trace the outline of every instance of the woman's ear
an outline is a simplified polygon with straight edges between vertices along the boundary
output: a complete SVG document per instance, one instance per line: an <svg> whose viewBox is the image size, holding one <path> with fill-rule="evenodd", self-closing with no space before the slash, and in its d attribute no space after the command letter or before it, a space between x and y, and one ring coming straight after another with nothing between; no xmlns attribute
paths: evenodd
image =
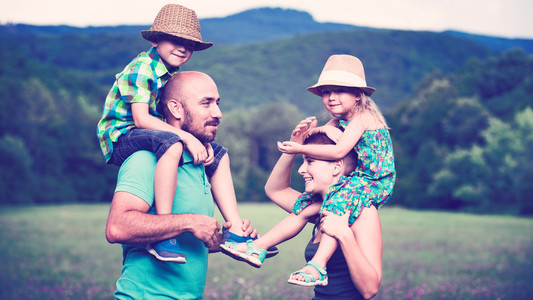
<svg viewBox="0 0 533 300"><path fill-rule="evenodd" d="M177 120L181 120L183 117L184 113L184 109L181 103L176 100L172 99L169 99L167 103L167 109L170 114L171 115Z"/></svg>
<svg viewBox="0 0 533 300"><path fill-rule="evenodd" d="M333 173L334 176L337 176L343 172L344 168L344 162L342 159L334 162L334 166Z"/></svg>

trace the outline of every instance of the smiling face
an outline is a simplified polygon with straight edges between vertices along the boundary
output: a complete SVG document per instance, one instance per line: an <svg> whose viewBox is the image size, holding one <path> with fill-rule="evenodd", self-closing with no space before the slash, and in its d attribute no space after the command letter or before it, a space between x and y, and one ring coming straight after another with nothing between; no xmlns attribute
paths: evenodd
<svg viewBox="0 0 533 300"><path fill-rule="evenodd" d="M337 118L342 118L348 120L350 120L354 113L354 106L358 104L361 100L361 96L357 93L357 89L348 87L327 85L325 86L321 86L319 89L322 95L322 99L324 107L332 114Z"/></svg>
<svg viewBox="0 0 533 300"><path fill-rule="evenodd" d="M156 42L152 42L152 46L156 49L159 55L162 59L169 70L174 69L180 66L186 62L191 58L193 52L192 49L194 49L194 42L183 39L163 39Z"/></svg>
<svg viewBox="0 0 533 300"><path fill-rule="evenodd" d="M302 164L298 170L298 172L303 178L305 182L305 193L318 194L324 197L328 191L328 188L333 184L338 181L338 177L340 164L339 161L329 161L317 159L306 155L304 155Z"/></svg>

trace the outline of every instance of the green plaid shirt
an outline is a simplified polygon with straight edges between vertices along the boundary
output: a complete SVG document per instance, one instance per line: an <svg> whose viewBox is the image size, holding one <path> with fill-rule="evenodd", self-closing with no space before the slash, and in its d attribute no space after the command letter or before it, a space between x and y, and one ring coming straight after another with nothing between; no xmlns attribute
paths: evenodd
<svg viewBox="0 0 533 300"><path fill-rule="evenodd" d="M162 87L166 84L170 77L179 71L178 69L171 73L167 69L155 48L151 47L147 52L142 52L124 68L124 70L116 75L116 80L106 98L102 117L97 126L97 135L106 163L111 157L113 149L113 142L117 141L120 135L135 127L131 109L131 103L149 103L149 113L155 117L162 118L157 111L157 105Z"/></svg>

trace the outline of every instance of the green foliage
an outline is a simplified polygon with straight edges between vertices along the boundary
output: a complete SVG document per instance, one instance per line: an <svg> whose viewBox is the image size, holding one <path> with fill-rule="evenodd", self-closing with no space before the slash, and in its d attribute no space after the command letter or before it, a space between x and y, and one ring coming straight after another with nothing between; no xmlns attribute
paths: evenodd
<svg viewBox="0 0 533 300"><path fill-rule="evenodd" d="M533 98L529 92L533 87L533 70L531 66L533 59L522 52L513 50L484 61L471 61L465 67L448 77L435 73L428 77L418 86L415 98L397 109L391 116L390 121L395 141L398 176L393 203L422 208L458 209L481 212L496 212L522 214L531 214L530 194L531 190L529 182L533 179L531 169L531 122L526 120L530 117ZM523 96L516 99L515 95Z"/></svg>
<svg viewBox="0 0 533 300"><path fill-rule="evenodd" d="M264 185L270 172L280 155L276 145L277 141L290 139L290 134L299 120L303 118L295 106L285 103L268 103L248 110L238 109L224 115L216 140L228 148L230 157L237 198L249 201L262 201L267 200L263 193Z"/></svg>
<svg viewBox="0 0 533 300"><path fill-rule="evenodd" d="M529 108L516 115L515 122L508 124L496 119L491 119L489 128L483 132L485 143L482 147L475 145L471 148L466 150L461 149L451 153L447 157L443 169L435 174L435 180L430 188L437 197L447 193L452 197L462 202L464 207L475 211L531 214L533 206L530 201L532 189L530 183L533 178L531 168L533 164L533 155L530 148L533 144L533 111Z"/></svg>
<svg viewBox="0 0 533 300"><path fill-rule="evenodd" d="M31 192L27 187L33 185L35 180L34 175L31 168L33 159L28 151L24 141L18 137L10 135L4 135L0 140L0 164L3 166L0 169L0 204L31 202L32 196Z"/></svg>
<svg viewBox="0 0 533 300"><path fill-rule="evenodd" d="M108 187L110 183L109 177L115 177L116 171L111 168L106 168L100 153L95 135L95 125L99 117L100 109L86 99L93 98L100 90L88 77L75 71L62 71L27 58L23 54L0 48L0 52L10 57L3 66L5 72L0 72L0 79L3 83L0 88L0 136L2 136L2 153L4 153L2 165L2 175L7 177L1 202L10 203L39 202L45 203L82 201L97 202L110 199L112 191Z"/></svg>
<svg viewBox="0 0 533 300"><path fill-rule="evenodd" d="M217 45L210 50L195 53L192 60L183 66L183 70L200 70L213 76L222 98L221 107L224 114L217 140L229 149L238 200L265 201L263 185L279 154L275 141L287 139L294 126L305 116L318 115L321 125L328 119L320 116L323 107L319 98L306 91L306 87L315 83L328 56L337 53L353 54L363 60L368 84L377 88L374 98L387 116L394 142L398 174L392 204L421 208L488 210L495 198L480 200L480 195L497 195L491 188L498 186L499 196L510 196L511 212L529 214L532 210L528 200L530 174L519 166L531 166L529 158L508 143L497 147L483 131L496 135L493 121L489 132L489 120L499 120L517 134L504 141L525 143L526 131L517 129L527 107L533 107L533 59L521 50L511 50L496 56L486 47L472 40L448 33L358 29L301 35L265 42L227 46ZM110 201L115 183L117 168L105 165L95 135L95 128L107 93L116 74L140 52L151 46L137 34L118 27L114 29L68 30L47 34L37 31L28 33L1 31L0 55L7 58L0 68L0 150L4 156L1 173L8 181L2 184L1 203L48 202L91 202ZM473 163L473 174L482 173L480 181L457 186L457 167ZM501 164L507 166L497 173L482 166L476 169L474 147L481 150L481 164ZM501 194L511 186L514 193ZM295 185L301 186L295 173ZM511 179L505 172L515 172Z"/></svg>

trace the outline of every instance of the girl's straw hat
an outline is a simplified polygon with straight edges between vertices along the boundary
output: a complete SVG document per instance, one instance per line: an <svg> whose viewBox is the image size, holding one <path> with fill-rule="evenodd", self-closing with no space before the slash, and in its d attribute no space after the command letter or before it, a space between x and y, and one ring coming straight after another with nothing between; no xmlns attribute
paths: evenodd
<svg viewBox="0 0 533 300"><path fill-rule="evenodd" d="M212 46L214 44L209 42L203 42L200 31L200 24L195 11L178 4L167 4L158 13L150 30L145 30L141 31L142 37L152 42L154 38L164 36L171 36L189 40L195 42L195 46L194 51L198 51L206 49Z"/></svg>
<svg viewBox="0 0 533 300"><path fill-rule="evenodd" d="M331 85L337 86L354 87L361 89L369 96L375 91L375 88L367 86L363 65L358 58L350 55L331 55L328 59L322 71L316 84L306 89L315 95L322 96L322 94L319 89L320 86Z"/></svg>

